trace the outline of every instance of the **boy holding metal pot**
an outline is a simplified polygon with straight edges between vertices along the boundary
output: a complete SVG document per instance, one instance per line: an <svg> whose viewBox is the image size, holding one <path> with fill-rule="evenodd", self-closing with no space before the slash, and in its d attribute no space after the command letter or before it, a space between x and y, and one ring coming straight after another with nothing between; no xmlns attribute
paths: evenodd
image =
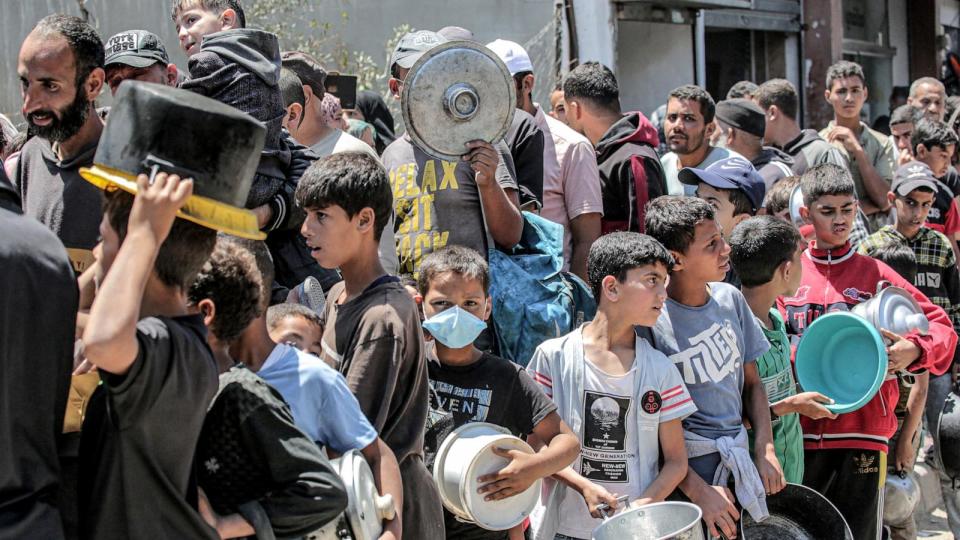
<svg viewBox="0 0 960 540"><path fill-rule="evenodd" d="M878 282L885 281L908 291L919 304L930 323L928 335L920 335L914 332L901 336L884 329L880 331L890 343L886 350L891 373L904 369L913 371L942 369L951 362L957 337L945 312L885 264L855 252L848 242L858 204L852 179L847 171L839 166L824 164L809 169L802 177L801 184L804 200L801 217L813 226L815 237L804 254L802 261L803 277L796 296L778 299L778 307L785 320L788 335L800 337L817 317L831 311L850 311L856 305L873 297ZM881 512L881 491L885 475L888 440L896 430L895 406L899 393L895 378L885 381L876 396L861 409L840 415L835 419L800 418L804 436L805 458L804 484L817 490L829 499L845 517L856 540L878 538Z"/></svg>

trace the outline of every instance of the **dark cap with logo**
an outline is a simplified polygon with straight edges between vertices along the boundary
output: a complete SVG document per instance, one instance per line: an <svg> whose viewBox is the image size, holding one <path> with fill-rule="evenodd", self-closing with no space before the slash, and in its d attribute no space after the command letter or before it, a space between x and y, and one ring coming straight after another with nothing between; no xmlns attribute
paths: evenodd
<svg viewBox="0 0 960 540"><path fill-rule="evenodd" d="M764 180L751 163L741 156L734 156L717 161L704 169L700 169L688 167L681 170L678 175L680 182L689 185L698 185L701 181L717 189L742 191L750 201L754 211L762 207L766 189Z"/></svg>
<svg viewBox="0 0 960 540"><path fill-rule="evenodd" d="M390 65L391 67L395 64L401 68L408 69L426 52L435 46L448 41L445 37L433 31L421 30L422 31L411 32L406 34L400 39L391 56Z"/></svg>
<svg viewBox="0 0 960 540"><path fill-rule="evenodd" d="M924 163L917 161L911 161L898 168L894 174L891 186L891 190L898 195L903 196L907 195L912 191L919 188L926 188L936 193L938 190L937 182L933 171Z"/></svg>
<svg viewBox="0 0 960 540"><path fill-rule="evenodd" d="M763 137L765 132L765 115L763 110L751 100L743 98L734 98L717 103L715 117L727 125L759 137Z"/></svg>
<svg viewBox="0 0 960 540"><path fill-rule="evenodd" d="M164 46L158 36L145 30L128 30L117 34L108 39L104 47L105 51L105 66L117 64L127 65L136 68L145 68L161 62L165 67L169 62L169 58Z"/></svg>

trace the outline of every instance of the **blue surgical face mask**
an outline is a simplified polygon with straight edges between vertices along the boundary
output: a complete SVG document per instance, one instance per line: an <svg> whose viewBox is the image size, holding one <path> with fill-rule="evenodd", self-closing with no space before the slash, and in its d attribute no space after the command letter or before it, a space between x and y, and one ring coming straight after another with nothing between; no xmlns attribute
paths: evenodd
<svg viewBox="0 0 960 540"><path fill-rule="evenodd" d="M438 341L445 346L452 349L459 349L471 344L487 326L485 322L458 306L454 306L439 313L425 320L422 326Z"/></svg>

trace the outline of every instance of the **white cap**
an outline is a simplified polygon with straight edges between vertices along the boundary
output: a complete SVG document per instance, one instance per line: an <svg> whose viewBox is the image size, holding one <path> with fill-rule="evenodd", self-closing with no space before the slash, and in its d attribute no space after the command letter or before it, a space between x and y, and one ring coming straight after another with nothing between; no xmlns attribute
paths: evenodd
<svg viewBox="0 0 960 540"><path fill-rule="evenodd" d="M506 64L511 76L521 72L533 72L533 65L527 53L523 47L517 43L506 40L498 39L486 45Z"/></svg>

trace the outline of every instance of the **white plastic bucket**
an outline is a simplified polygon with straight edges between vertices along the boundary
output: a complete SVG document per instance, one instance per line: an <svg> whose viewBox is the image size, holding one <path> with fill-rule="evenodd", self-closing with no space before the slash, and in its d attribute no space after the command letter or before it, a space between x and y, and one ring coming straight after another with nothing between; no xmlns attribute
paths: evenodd
<svg viewBox="0 0 960 540"><path fill-rule="evenodd" d="M539 479L522 493L496 501L484 501L486 494L477 493L480 484L477 479L481 476L499 471L509 463L509 459L494 454L492 449L518 450L528 453L534 453L533 449L524 441L510 434L505 428L487 423L470 423L456 429L440 444L434 464L433 476L445 507L459 518L489 530L506 530L517 525L530 515L538 501L541 487Z"/></svg>

